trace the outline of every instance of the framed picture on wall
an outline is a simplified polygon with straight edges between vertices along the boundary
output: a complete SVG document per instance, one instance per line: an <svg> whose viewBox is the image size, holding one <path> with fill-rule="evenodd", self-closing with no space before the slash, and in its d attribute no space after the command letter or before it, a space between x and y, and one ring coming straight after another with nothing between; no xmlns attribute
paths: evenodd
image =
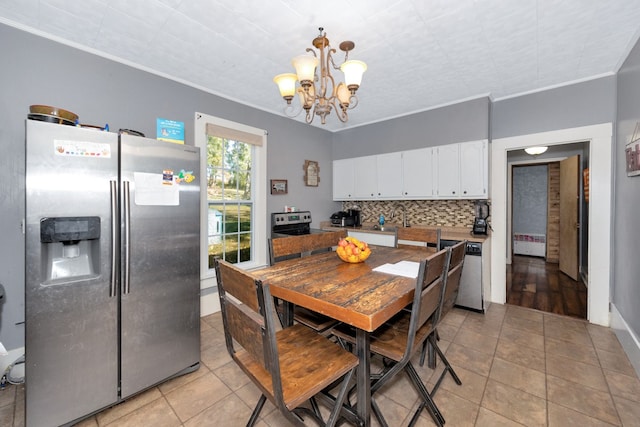
<svg viewBox="0 0 640 427"><path fill-rule="evenodd" d="M303 168L305 173L304 177L304 181L306 186L318 186L320 181L319 174L319 166L317 161L305 160Z"/></svg>
<svg viewBox="0 0 640 427"><path fill-rule="evenodd" d="M287 182L287 180L279 179L273 179L270 181L271 193L273 195L283 195L288 193Z"/></svg>

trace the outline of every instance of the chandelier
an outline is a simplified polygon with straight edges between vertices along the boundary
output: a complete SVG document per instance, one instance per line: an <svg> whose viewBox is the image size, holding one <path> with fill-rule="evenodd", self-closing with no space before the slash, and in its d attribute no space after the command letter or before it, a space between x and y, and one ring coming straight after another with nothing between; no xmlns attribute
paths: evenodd
<svg viewBox="0 0 640 427"><path fill-rule="evenodd" d="M345 61L337 67L332 56L337 52L330 45L323 28L319 27L319 36L311 42L318 52L310 48L305 49L312 54L304 54L291 59L297 73L286 73L275 76L273 80L278 85L281 95L287 103L284 113L291 117L297 116L304 108L306 115L306 122L311 123L316 115L320 116L322 125L326 123L326 117L333 109L341 122L348 122L347 110L354 109L358 102L356 92L360 85L363 73L368 69L364 62L355 60L348 60L348 54L356 45L351 41L343 41L338 47L345 52ZM345 82L336 83L331 73L331 68L343 71ZM300 101L301 109L293 109L292 100L297 92ZM299 86L295 87L298 80Z"/></svg>

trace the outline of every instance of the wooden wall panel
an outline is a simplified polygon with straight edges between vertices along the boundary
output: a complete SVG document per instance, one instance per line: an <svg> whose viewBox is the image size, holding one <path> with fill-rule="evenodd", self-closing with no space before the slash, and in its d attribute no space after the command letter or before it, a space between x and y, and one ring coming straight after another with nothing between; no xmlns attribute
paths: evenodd
<svg viewBox="0 0 640 427"><path fill-rule="evenodd" d="M546 262L559 263L559 246L560 224L560 217L559 213L560 203L560 169L559 162L548 163L548 195L547 218L547 237Z"/></svg>

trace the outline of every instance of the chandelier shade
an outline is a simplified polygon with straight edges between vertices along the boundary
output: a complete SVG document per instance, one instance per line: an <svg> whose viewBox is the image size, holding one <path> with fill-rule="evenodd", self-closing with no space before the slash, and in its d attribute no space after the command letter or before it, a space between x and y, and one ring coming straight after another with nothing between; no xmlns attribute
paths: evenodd
<svg viewBox="0 0 640 427"><path fill-rule="evenodd" d="M274 77L274 82L278 85L280 92L281 96L289 103L295 94L297 77L296 74L290 73L283 73L285 74L280 74Z"/></svg>
<svg viewBox="0 0 640 427"><path fill-rule="evenodd" d="M292 64L295 69L295 73L286 73L275 76L273 80L278 85L281 95L287 103L284 113L291 117L298 115L303 109L306 114L306 122L311 123L315 116L320 116L322 125L326 123L326 116L333 111L341 122L348 122L348 115L347 111L356 107L358 102L356 93L361 84L363 75L368 66L363 62L356 60L348 60L348 55L355 45L352 41L340 42L339 49L345 52L345 59L342 64L336 66L333 56L336 52L330 45L323 28L319 28L320 35L311 42L317 51L311 48L306 49L307 53L292 58ZM342 71L344 78L344 82L337 81L331 73L332 69ZM297 92L300 103L299 109L292 106L292 102Z"/></svg>
<svg viewBox="0 0 640 427"><path fill-rule="evenodd" d="M354 85L356 90L361 85L362 77L367 68L366 64L364 62L356 60L350 60L345 62L340 66L340 70L344 73L345 79L345 83L350 90Z"/></svg>
<svg viewBox="0 0 640 427"><path fill-rule="evenodd" d="M530 155L535 156L539 155L547 151L548 147L544 146L536 146L532 147L529 147L525 148L525 152Z"/></svg>
<svg viewBox="0 0 640 427"><path fill-rule="evenodd" d="M296 71L297 77L300 82L312 82L314 79L316 68L319 62L317 58L309 55L300 55L292 58L292 64Z"/></svg>

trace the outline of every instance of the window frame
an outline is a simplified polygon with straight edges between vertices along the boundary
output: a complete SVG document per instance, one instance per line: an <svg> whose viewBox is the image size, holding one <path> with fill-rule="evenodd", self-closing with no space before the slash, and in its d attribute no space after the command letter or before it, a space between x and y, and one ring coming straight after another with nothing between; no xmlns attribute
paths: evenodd
<svg viewBox="0 0 640 427"><path fill-rule="evenodd" d="M195 112L195 128L194 135L195 145L201 149L200 164L200 175L202 184L200 189L201 199L200 222L200 266L201 290L216 286L214 270L209 268L208 261L208 202L206 178L207 174L207 161L206 150L208 142L207 133L207 124L228 128L239 132L248 134L249 139L257 136L262 139L262 146L254 145L252 177L252 194L254 202L252 224L252 261L237 264L244 269L258 268L267 264L267 239L268 233L266 217L267 207L267 131L202 113Z"/></svg>

